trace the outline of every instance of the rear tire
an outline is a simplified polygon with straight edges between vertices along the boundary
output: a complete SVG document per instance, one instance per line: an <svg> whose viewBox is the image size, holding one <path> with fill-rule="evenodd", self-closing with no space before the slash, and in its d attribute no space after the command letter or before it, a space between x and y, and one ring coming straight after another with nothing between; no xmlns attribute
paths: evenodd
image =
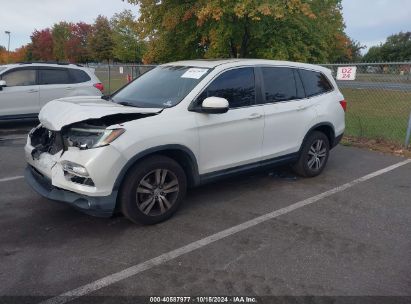
<svg viewBox="0 0 411 304"><path fill-rule="evenodd" d="M178 209L186 193L187 184L185 172L177 162L168 157L157 155L147 158L137 163L130 171L127 175L120 191L120 201L122 213L130 220L136 223L149 224L155 224L163 221L171 217Z"/></svg>
<svg viewBox="0 0 411 304"><path fill-rule="evenodd" d="M317 131L310 133L304 142L300 153L298 161L292 167L294 172L301 176L306 177L314 177L322 173L325 167L328 160L330 147L328 137L324 133Z"/></svg>

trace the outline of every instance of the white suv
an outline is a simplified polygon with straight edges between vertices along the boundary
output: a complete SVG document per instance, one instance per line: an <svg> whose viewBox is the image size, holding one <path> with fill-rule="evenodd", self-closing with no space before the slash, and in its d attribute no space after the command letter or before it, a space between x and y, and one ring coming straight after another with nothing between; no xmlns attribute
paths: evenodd
<svg viewBox="0 0 411 304"><path fill-rule="evenodd" d="M233 59L229 60L212 60L184 61L161 65L146 73L114 94L102 100L98 97L66 98L49 102L41 111L39 117L41 124L30 132L25 149L27 162L26 179L37 192L53 200L63 201L92 215L109 216L116 210L122 211L131 221L150 224L160 222L170 217L180 205L188 187L199 185L233 174L288 163L301 175L311 177L320 174L326 165L330 149L337 145L343 134L346 103L328 69L319 66L281 61Z"/></svg>
<svg viewBox="0 0 411 304"><path fill-rule="evenodd" d="M36 118L41 108L49 101L59 98L71 96L96 95L102 96L103 86L99 80L94 74L94 70L84 67L72 64L23 63L0 66L0 120L18 119L25 118Z"/></svg>

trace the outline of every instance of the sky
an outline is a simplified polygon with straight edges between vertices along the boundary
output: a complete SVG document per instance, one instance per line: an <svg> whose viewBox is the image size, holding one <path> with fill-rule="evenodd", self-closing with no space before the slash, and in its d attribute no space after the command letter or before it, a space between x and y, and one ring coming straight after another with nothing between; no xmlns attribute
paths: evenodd
<svg viewBox="0 0 411 304"><path fill-rule="evenodd" d="M120 0L4 0L0 0L0 45L7 47L8 37L3 31L11 31L10 49L12 50L30 42L30 35L34 30L49 27L60 21L77 22L81 21L91 23L100 14L110 18L112 15L125 9L131 9L137 16L138 8ZM404 31L411 31L411 0L342 0L343 11L346 27L346 33L355 40L368 47L384 42L389 35Z"/></svg>

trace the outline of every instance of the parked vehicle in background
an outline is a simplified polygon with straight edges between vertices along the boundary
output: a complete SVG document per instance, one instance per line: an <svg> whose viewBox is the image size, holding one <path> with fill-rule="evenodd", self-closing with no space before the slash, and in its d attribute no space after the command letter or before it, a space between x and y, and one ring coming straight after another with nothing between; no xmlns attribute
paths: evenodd
<svg viewBox="0 0 411 304"><path fill-rule="evenodd" d="M91 96L102 96L103 85L95 75L93 69L71 64L28 63L19 63L0 66L0 120L18 119L25 118L36 118L41 108L48 102L55 99L66 97L90 95Z"/></svg>
<svg viewBox="0 0 411 304"><path fill-rule="evenodd" d="M37 192L50 199L64 201L92 215L109 216L116 210L121 210L131 221L152 224L168 219L179 207L184 197L187 187L199 185L242 172L290 163L298 174L308 177L318 176L325 167L331 149L339 143L345 128L345 101L328 69L312 65L281 61L240 59L183 61L161 65L147 72L112 95L103 98L93 97L66 98L50 102L39 112L40 125L30 132L25 149L28 166L25 173L27 181Z"/></svg>

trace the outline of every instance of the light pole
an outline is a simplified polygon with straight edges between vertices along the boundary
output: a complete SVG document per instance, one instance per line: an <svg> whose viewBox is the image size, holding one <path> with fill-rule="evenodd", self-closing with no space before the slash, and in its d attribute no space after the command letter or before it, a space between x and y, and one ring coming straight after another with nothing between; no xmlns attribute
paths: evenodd
<svg viewBox="0 0 411 304"><path fill-rule="evenodd" d="M8 36L8 50L7 48L8 53L7 58L7 62L9 62L10 58L10 36L11 32L9 31L5 31L5 34L9 35Z"/></svg>

